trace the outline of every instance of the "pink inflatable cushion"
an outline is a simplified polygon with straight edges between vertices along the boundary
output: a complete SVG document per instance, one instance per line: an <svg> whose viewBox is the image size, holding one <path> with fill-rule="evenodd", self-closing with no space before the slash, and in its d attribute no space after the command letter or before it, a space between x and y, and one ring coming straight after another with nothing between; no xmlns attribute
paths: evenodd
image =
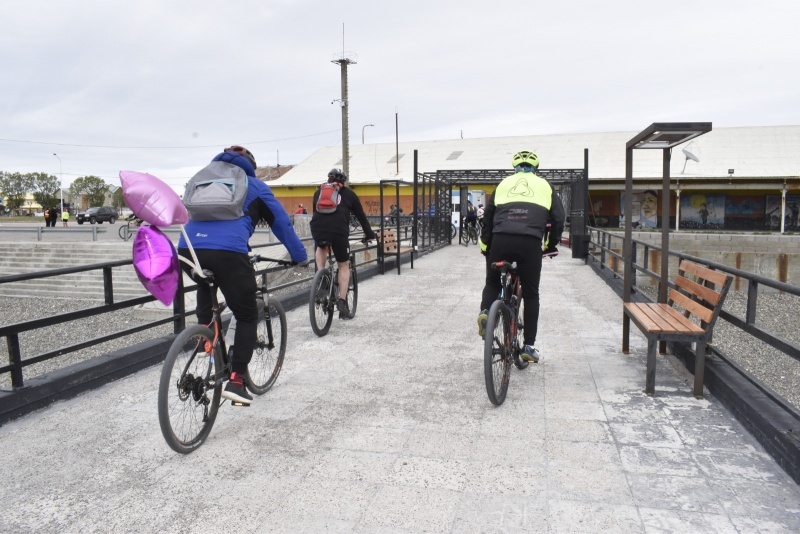
<svg viewBox="0 0 800 534"><path fill-rule="evenodd" d="M183 224L189 221L188 213L182 201L172 188L156 177L149 174L135 171L123 171L119 172L125 203L133 212L136 216L154 226L165 227L175 224Z"/></svg>
<svg viewBox="0 0 800 534"><path fill-rule="evenodd" d="M158 228L150 226L143 226L138 229L133 245L133 265L139 279L148 292L165 305L170 305L174 299L177 292L180 274L180 268L177 252L168 238Z"/></svg>

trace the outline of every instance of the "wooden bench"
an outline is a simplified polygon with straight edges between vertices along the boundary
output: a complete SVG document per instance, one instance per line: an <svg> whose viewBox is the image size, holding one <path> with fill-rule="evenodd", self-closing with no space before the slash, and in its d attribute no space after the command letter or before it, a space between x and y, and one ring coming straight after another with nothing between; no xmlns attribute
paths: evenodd
<svg viewBox="0 0 800 534"><path fill-rule="evenodd" d="M661 341L663 354L666 341L696 343L694 352L695 360L694 397L699 398L703 397L703 378L707 343L711 340L712 331L734 277L682 259L674 281L675 289L670 289L667 303L649 303L629 302L624 304L622 353L629 353L630 320L645 334L648 342L646 381L645 393L654 395L656 362L656 344Z"/></svg>
<svg viewBox="0 0 800 534"><path fill-rule="evenodd" d="M382 251L381 257L390 256L397 256L397 263L398 275L400 272L400 256L401 254L413 252L413 247L409 246L403 246L402 240L397 237L395 229L389 228L390 229L379 230L376 232L378 243ZM384 268L382 263L381 268L381 272L383 273ZM413 253L411 267L413 268Z"/></svg>

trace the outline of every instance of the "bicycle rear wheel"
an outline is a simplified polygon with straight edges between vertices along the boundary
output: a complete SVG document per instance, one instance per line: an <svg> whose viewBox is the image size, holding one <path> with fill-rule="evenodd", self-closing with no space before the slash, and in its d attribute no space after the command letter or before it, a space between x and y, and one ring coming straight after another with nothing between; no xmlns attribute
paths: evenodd
<svg viewBox="0 0 800 534"><path fill-rule="evenodd" d="M285 355L287 338L287 323L285 311L279 301L271 297L266 299L265 314L264 318L259 318L257 329L257 337L252 358L248 366L248 373L246 377L247 388L258 396L267 392L274 384L281 370Z"/></svg>
<svg viewBox="0 0 800 534"><path fill-rule="evenodd" d="M332 279L330 269L324 268L317 272L312 282L309 298L309 310L311 326L315 334L321 337L327 334L330 328L332 321L335 302L332 297Z"/></svg>
<svg viewBox="0 0 800 534"><path fill-rule="evenodd" d="M209 434L216 418L222 389L222 376L221 361L218 347L213 347L213 333L208 327L201 325L191 325L178 335L169 350L163 365L159 384L158 403L158 412L160 428L167 444L178 453L187 454L200 447Z"/></svg>
<svg viewBox="0 0 800 534"><path fill-rule="evenodd" d="M350 279L348 288L347 299L349 314L349 318L351 319L355 317L356 313L358 297L358 288L357 273L353 259L351 256L350 269Z"/></svg>
<svg viewBox="0 0 800 534"><path fill-rule="evenodd" d="M523 323L524 311L524 303L520 297L517 323L516 327L517 331L516 341L514 349L514 363L517 368L521 370L527 368L530 363L521 359L520 355L524 347L524 327Z"/></svg>
<svg viewBox="0 0 800 534"><path fill-rule="evenodd" d="M484 367L486 388L489 399L494 405L500 405L504 402L507 392L510 377L511 347L508 312L504 303L498 300L493 303L488 313L488 317L484 339Z"/></svg>

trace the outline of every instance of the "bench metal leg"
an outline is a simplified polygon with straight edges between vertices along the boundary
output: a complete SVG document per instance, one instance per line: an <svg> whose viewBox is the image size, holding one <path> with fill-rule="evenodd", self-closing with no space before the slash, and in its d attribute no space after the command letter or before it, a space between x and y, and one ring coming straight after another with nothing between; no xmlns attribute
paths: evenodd
<svg viewBox="0 0 800 534"><path fill-rule="evenodd" d="M630 321L630 319L627 314L623 312L622 338L622 351L625 355L629 353Z"/></svg>
<svg viewBox="0 0 800 534"><path fill-rule="evenodd" d="M656 366L656 351L658 342L654 339L648 339L647 361L646 376L646 384L645 393L649 395L654 395Z"/></svg>
<svg viewBox="0 0 800 534"><path fill-rule="evenodd" d="M706 351L706 341L698 341L696 344L694 376L694 395L698 400L703 398L704 371Z"/></svg>

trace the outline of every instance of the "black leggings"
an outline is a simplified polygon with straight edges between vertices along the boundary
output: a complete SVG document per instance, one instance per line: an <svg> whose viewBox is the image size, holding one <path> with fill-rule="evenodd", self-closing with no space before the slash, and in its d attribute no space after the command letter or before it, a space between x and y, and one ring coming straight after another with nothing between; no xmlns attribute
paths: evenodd
<svg viewBox="0 0 800 534"><path fill-rule="evenodd" d="M256 300L257 287L254 269L247 254L221 250L195 249L201 268L211 270L214 274L216 282L228 306L237 319L234 343L235 348L232 359L232 371L244 374L252 357L257 335L258 310ZM200 284L197 291L197 318L200 323L207 324L212 321L212 308L210 287ZM191 260L188 249L180 248L179 254ZM181 261L182 267L187 273L192 269Z"/></svg>
<svg viewBox="0 0 800 534"><path fill-rule="evenodd" d="M533 345L536 339L540 304L539 299L539 286L542 263L542 244L541 239L530 236L503 234L494 234L492 239L491 248L487 259L486 272L486 284L483 290L481 304L481 310L488 310L493 302L497 299L502 289L499 271L492 269L489 264L500 261L517 262L519 275L521 282L524 307L523 319L524 327L524 341L526 345Z"/></svg>

